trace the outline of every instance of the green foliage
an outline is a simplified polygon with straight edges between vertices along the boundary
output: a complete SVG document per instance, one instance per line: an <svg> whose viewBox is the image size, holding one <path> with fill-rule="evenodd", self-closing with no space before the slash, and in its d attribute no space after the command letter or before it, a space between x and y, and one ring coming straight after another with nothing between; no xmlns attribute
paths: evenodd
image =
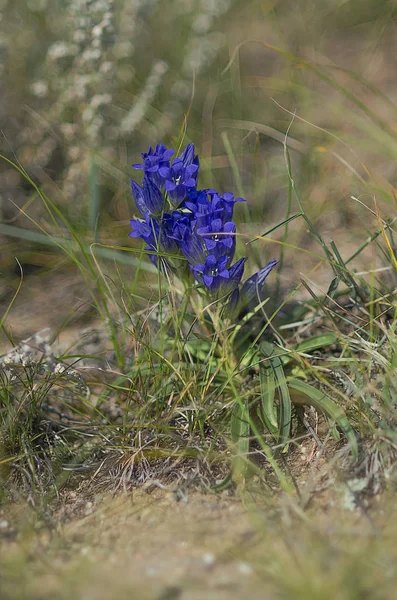
<svg viewBox="0 0 397 600"><path fill-rule="evenodd" d="M262 372L267 368L263 366L262 359L260 363L260 376L261 384L264 388L264 394L262 404L262 412L265 423L269 423L272 428L274 427L274 415L275 411L274 400L274 390L277 389L279 393L279 403L277 409L277 424L278 440L281 445L285 445L289 437L291 425L291 400L281 360L277 355L277 349L271 344L263 341L260 345L260 356L267 358L271 370L270 374Z"/></svg>
<svg viewBox="0 0 397 600"><path fill-rule="evenodd" d="M386 62L390 48L386 42L394 8L367 0L364 4L331 2L326 8L302 6L302 15L288 3L195 3L174 2L165 12L158 3L92 3L70 1L65 19L63 3L15 2L1 3L3 42L8 52L4 81L9 113L1 124L8 139L1 154L5 181L17 181L4 191L1 265L7 282L18 257L16 284L2 305L1 326L8 347L17 345L11 324L22 292L29 284L25 264L45 250L55 270L66 263L86 286L92 313L104 339L96 350L78 345L56 350L55 338L66 329L72 315L63 315L50 340L57 363L67 370L54 374L42 356L32 365L14 364L12 377L0 366L1 463L11 475L26 473L25 485L40 481L41 456L50 453L46 464L52 481L60 481L71 465L126 476L128 460L140 465L129 481L134 486L161 472L156 463L193 458L219 472L217 476L240 483L255 470L259 453L287 490L289 485L279 459L293 452L291 425L296 418L294 406L309 405L325 417L331 431L348 442L353 458L362 452L363 440L382 439L382 452L388 453L395 443L395 416L397 393L395 192L392 174L397 151L394 123L397 110L384 85L372 82L371 73L348 62L351 55ZM202 151L203 185L236 190L249 201L239 207L239 244L249 251L248 267L252 272L277 253L281 264L255 309L239 316L238 324L224 323L216 305L210 306L158 275L140 247L126 237L131 212L128 163L137 161L138 151L154 142L171 142L177 150L193 138ZM89 401L67 378L73 368L91 392ZM346 52L346 65L338 58L341 31L356 52ZM56 423L55 411L70 410L68 425ZM68 398L60 400L59 389L68 390ZM317 44L314 60L312 38Z"/></svg>

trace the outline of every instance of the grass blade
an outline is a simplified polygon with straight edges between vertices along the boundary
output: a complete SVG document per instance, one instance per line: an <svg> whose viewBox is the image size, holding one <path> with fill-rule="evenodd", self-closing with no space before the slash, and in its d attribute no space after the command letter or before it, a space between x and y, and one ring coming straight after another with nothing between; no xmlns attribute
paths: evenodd
<svg viewBox="0 0 397 600"><path fill-rule="evenodd" d="M248 465L247 458L249 450L250 434L250 423L248 406L246 402L240 399L239 398L234 406L231 418L231 438L234 445L234 455L232 461L232 470L233 478L236 483L242 483L245 478Z"/></svg>

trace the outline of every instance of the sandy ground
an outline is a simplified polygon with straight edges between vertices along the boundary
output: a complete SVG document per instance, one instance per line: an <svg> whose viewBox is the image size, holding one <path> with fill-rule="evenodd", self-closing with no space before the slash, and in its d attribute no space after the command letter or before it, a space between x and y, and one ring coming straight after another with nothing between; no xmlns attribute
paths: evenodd
<svg viewBox="0 0 397 600"><path fill-rule="evenodd" d="M64 499L63 509L55 517L56 527L38 523L24 506L14 507L8 514L0 513L0 591L2 600L69 598L89 600L125 599L162 600L257 600L279 598L393 598L392 589L397 580L394 567L396 555L395 505L376 506L371 515L362 511L343 511L330 503L312 512L301 512L295 502L283 497L270 501L268 494L244 494L243 501L224 496L194 494L177 503L172 493L156 489L150 494L142 490L122 494L115 497L97 497L83 503L78 495L70 492ZM358 595L350 594L355 589Z"/></svg>

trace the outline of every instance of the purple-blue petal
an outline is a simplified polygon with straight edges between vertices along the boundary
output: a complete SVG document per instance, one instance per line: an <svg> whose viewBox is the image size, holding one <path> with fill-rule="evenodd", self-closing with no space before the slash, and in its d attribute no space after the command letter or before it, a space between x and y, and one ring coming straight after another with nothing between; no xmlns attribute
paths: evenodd
<svg viewBox="0 0 397 600"><path fill-rule="evenodd" d="M158 171L161 176L162 177L166 179L170 178L172 175L172 169L169 167L162 166L164 167L160 167Z"/></svg>
<svg viewBox="0 0 397 600"><path fill-rule="evenodd" d="M173 182L168 180L165 183L165 187L167 192L171 192L175 190L176 186L177 185Z"/></svg>
<svg viewBox="0 0 397 600"><path fill-rule="evenodd" d="M194 145L193 143L189 143L186 147L185 149L179 157L183 163L185 167L191 164L193 160L194 156Z"/></svg>
<svg viewBox="0 0 397 600"><path fill-rule="evenodd" d="M132 179L131 184L131 186L134 199L137 207L143 216L144 215L148 212L148 208L145 202L144 195L144 191L142 187L134 181Z"/></svg>
<svg viewBox="0 0 397 600"><path fill-rule="evenodd" d="M245 263L247 259L248 258L240 258L235 264L230 267L230 277L237 286L240 283L244 270Z"/></svg>
<svg viewBox="0 0 397 600"><path fill-rule="evenodd" d="M156 214L160 214L163 208L164 201L162 193L159 189L150 179L145 177L143 183L143 191L146 205L151 213Z"/></svg>

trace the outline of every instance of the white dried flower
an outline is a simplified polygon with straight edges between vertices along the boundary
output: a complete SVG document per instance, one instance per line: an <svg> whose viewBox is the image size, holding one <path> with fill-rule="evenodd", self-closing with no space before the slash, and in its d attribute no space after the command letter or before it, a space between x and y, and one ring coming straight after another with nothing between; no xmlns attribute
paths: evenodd
<svg viewBox="0 0 397 600"><path fill-rule="evenodd" d="M132 43L129 41L125 41L123 42L118 43L113 47L112 52L113 56L117 59L122 59L126 57L131 55L133 52L134 47Z"/></svg>
<svg viewBox="0 0 397 600"><path fill-rule="evenodd" d="M68 149L68 158L73 162L77 161L79 159L81 151L79 147L77 146L73 146L69 148Z"/></svg>
<svg viewBox="0 0 397 600"><path fill-rule="evenodd" d="M210 29L212 24L213 19L211 15L203 13L197 16L194 20L192 24L192 30L197 34L203 34L207 33Z"/></svg>
<svg viewBox="0 0 397 600"><path fill-rule="evenodd" d="M111 94L107 93L108 94L97 94L92 98L90 103L92 108L95 109L102 105L109 104L112 102L112 98Z"/></svg>
<svg viewBox="0 0 397 600"><path fill-rule="evenodd" d="M99 135L104 122L103 118L99 115L97 115L87 129L87 134L91 141L95 141L98 137Z"/></svg>
<svg viewBox="0 0 397 600"><path fill-rule="evenodd" d="M101 52L99 49L93 48L87 48L83 53L81 57L83 61L88 62L98 60L101 56Z"/></svg>
<svg viewBox="0 0 397 600"><path fill-rule="evenodd" d="M34 82L31 86L31 90L34 95L40 98L43 98L47 96L48 92L48 84L46 81L41 80Z"/></svg>
<svg viewBox="0 0 397 600"><path fill-rule="evenodd" d="M106 61L102 63L99 70L101 74L106 74L111 72L114 68L114 63L110 61Z"/></svg>
<svg viewBox="0 0 397 600"><path fill-rule="evenodd" d="M97 25L92 28L92 32L91 32L93 37L101 37L103 32L103 29L101 25Z"/></svg>
<svg viewBox="0 0 397 600"><path fill-rule="evenodd" d="M80 44L85 42L87 38L86 33L86 32L80 29L78 29L74 32L73 37L73 41L76 43Z"/></svg>
<svg viewBox="0 0 397 600"><path fill-rule="evenodd" d="M71 56L71 55L75 54L76 47L70 44L66 43L62 41L61 42L57 42L51 45L48 51L47 56L50 61L56 61L67 56Z"/></svg>
<svg viewBox="0 0 397 600"><path fill-rule="evenodd" d="M62 134L66 140L71 141L76 134L77 132L77 125L73 123L62 123L60 126L60 130Z"/></svg>
<svg viewBox="0 0 397 600"><path fill-rule="evenodd" d="M84 123L88 123L92 121L94 117L94 111L91 106L87 106L89 107L86 107L82 114L82 120Z"/></svg>
<svg viewBox="0 0 397 600"><path fill-rule="evenodd" d="M185 57L182 68L185 73L190 76L193 70L196 74L200 73L207 64L213 60L224 42L224 35L218 32L214 32L206 37L195 37L190 43L189 52Z"/></svg>
<svg viewBox="0 0 397 600"><path fill-rule="evenodd" d="M164 75L167 71L169 67L165 61L160 60L155 62L147 79L145 85L136 102L121 123L121 130L124 135L130 135L139 123L144 117L151 103L156 95Z"/></svg>

